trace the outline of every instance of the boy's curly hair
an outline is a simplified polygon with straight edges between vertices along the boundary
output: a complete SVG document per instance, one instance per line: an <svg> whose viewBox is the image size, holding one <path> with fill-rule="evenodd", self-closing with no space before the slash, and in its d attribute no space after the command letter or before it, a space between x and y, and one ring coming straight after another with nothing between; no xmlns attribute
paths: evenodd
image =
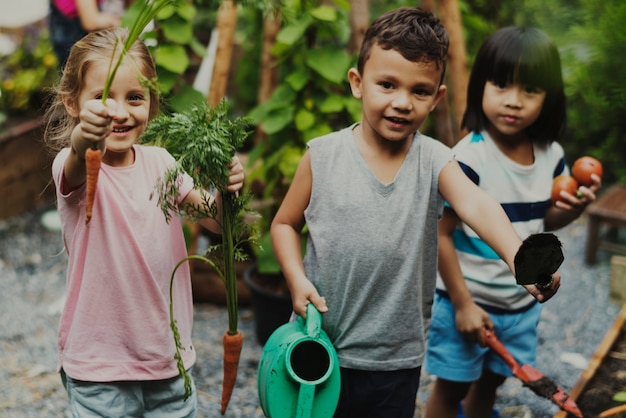
<svg viewBox="0 0 626 418"><path fill-rule="evenodd" d="M409 7L402 7L390 11L378 17L366 31L359 55L357 66L358 71L363 74L365 62L370 58L372 47L376 45L386 50L392 49L398 51L405 59L415 62L434 62L442 71L441 81L443 82L446 67L449 43L447 32L437 17L430 13L419 8Z"/></svg>

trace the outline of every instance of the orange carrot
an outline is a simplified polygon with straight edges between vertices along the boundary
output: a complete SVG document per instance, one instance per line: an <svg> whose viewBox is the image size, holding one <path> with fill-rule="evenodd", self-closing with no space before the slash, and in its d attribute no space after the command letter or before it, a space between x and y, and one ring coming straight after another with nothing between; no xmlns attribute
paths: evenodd
<svg viewBox="0 0 626 418"><path fill-rule="evenodd" d="M236 380L243 341L243 336L241 332L237 330L236 334L230 334L228 331L224 333L223 340L224 355L223 370L223 382L221 408L221 414L224 415L232 394Z"/></svg>
<svg viewBox="0 0 626 418"><path fill-rule="evenodd" d="M88 148L85 154L86 170L86 223L89 223L92 216L92 212L94 203L98 177L101 164L101 159L102 153L100 149Z"/></svg>

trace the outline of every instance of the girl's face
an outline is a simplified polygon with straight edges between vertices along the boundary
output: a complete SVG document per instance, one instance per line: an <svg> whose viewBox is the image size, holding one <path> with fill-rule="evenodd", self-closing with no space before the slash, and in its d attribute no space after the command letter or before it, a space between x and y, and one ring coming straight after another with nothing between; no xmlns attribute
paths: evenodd
<svg viewBox="0 0 626 418"><path fill-rule="evenodd" d="M355 69L351 69L348 75L354 97L362 101L363 127L364 135L372 135L377 139L398 142L411 137L419 129L446 91L446 87L440 84L442 69L435 63L415 62L407 60L398 52L392 49L386 50L374 44L369 59L366 61L362 75Z"/></svg>
<svg viewBox="0 0 626 418"><path fill-rule="evenodd" d="M510 137L525 137L525 130L537 120L541 113L546 96L546 91L539 88L525 86L518 84L509 84L504 87L487 80L484 90L482 103L483 111L489 122L488 130L494 139Z"/></svg>
<svg viewBox="0 0 626 418"><path fill-rule="evenodd" d="M139 80L137 67L131 63L122 62L117 71L109 92L109 98L114 100L114 110L116 115L113 119L113 131L106 140L106 152L103 158L105 162L114 160L129 162L128 157L133 157L130 162L134 160L132 153L132 145L136 143L146 127L149 119L150 103L150 97L149 90L141 84ZM87 100L102 100L102 95L109 68L108 60L101 61L92 63L85 73L83 88L78 99L78 108L82 109Z"/></svg>

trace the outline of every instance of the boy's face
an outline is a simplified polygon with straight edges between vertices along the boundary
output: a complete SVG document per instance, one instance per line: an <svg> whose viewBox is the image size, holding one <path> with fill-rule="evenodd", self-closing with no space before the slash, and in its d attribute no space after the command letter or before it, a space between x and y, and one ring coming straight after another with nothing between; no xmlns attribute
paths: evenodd
<svg viewBox="0 0 626 418"><path fill-rule="evenodd" d="M445 93L446 87L440 84L442 69L433 62L415 62L407 60L396 49L385 50L374 44L369 58L365 63L362 75L354 67L348 74L353 96L362 101L363 127L365 135L372 135L391 141L402 141L413 135L420 127Z"/></svg>

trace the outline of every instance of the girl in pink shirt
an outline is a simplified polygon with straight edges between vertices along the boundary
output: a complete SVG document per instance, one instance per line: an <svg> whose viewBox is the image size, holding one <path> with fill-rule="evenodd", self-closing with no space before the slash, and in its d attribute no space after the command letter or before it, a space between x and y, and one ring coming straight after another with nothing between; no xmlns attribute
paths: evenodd
<svg viewBox="0 0 626 418"><path fill-rule="evenodd" d="M117 37L124 43L128 35L127 30L119 28L90 33L73 47L58 87L55 100L48 112L46 140L59 151L53 163L53 173L65 247L68 255L67 284L67 301L61 318L58 339L60 369L69 398L73 416L84 418L94 416L149 416L157 412L166 416L195 416L196 402L195 394L185 402L183 384L174 359L175 347L169 324L169 290L170 276L177 262L187 255L180 219L173 215L168 223L156 201L150 198L157 181L176 161L165 149L137 144L149 120L159 112L159 99L156 92L145 87L140 78L155 79L157 73L147 47L140 40L134 43L118 70L105 105L102 101L103 89ZM183 347L182 356L186 369L195 362L195 352L191 340L193 313L190 273L187 267L180 267L174 281L173 304ZM92 219L85 223L85 151L94 145L103 151ZM182 176L178 202L201 204L203 191L195 189L190 176ZM244 177L243 168L238 158L234 157L230 166L229 192L241 190ZM220 228L214 220L200 220L203 226L215 232Z"/></svg>

